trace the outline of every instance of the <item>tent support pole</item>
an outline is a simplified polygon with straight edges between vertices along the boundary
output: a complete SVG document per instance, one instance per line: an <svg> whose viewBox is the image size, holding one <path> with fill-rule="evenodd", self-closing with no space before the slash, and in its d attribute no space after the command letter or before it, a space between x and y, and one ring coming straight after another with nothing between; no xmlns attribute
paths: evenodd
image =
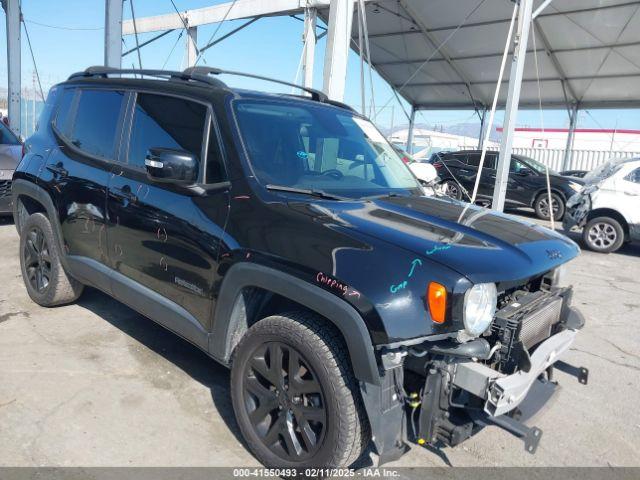
<svg viewBox="0 0 640 480"><path fill-rule="evenodd" d="M354 7L354 0L331 0L330 6L326 48L325 53L323 77L323 91L330 99L338 101L343 101L346 81L347 65L350 45Z"/></svg>
<svg viewBox="0 0 640 480"><path fill-rule="evenodd" d="M316 37L317 9L313 8L309 8L305 10L304 25L304 35L303 39L304 43L303 76L303 85L312 89L313 85L314 63L315 59Z"/></svg>
<svg viewBox="0 0 640 480"><path fill-rule="evenodd" d="M487 109L483 108L480 119L480 130L478 140L478 144L477 148L481 150L483 143L486 136L486 119Z"/></svg>
<svg viewBox="0 0 640 480"><path fill-rule="evenodd" d="M562 166L562 170L569 170L572 158L574 141L579 107L577 103L568 110L569 116L569 126L565 151Z"/></svg>
<svg viewBox="0 0 640 480"><path fill-rule="evenodd" d="M492 210L503 211L505 202L513 143L521 90L527 47L532 19L533 0L521 0L518 12L518 23L517 32L514 40L515 46L513 55L506 108L497 169L496 182L493 193Z"/></svg>
<svg viewBox="0 0 640 480"><path fill-rule="evenodd" d="M105 22L104 45L104 65L110 67L117 68L121 68L122 48L122 22L123 0L105 0Z"/></svg>
<svg viewBox="0 0 640 480"><path fill-rule="evenodd" d="M18 0L7 0L3 3L6 13L6 29L8 80L8 116L11 130L17 135L21 136L21 43L20 8Z"/></svg>
<svg viewBox="0 0 640 480"><path fill-rule="evenodd" d="M416 109L414 106L412 106L410 118L408 131L407 138L406 150L409 154L413 154L414 132Z"/></svg>
<svg viewBox="0 0 640 480"><path fill-rule="evenodd" d="M197 42L197 26L190 26L187 30L187 34L185 39L186 45L186 61L187 67L194 67L198 55Z"/></svg>

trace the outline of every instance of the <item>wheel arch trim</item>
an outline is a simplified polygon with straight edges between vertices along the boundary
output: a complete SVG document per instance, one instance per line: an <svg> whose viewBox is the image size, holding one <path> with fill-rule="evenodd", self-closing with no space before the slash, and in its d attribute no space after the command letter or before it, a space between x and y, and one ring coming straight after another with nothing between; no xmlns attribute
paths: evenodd
<svg viewBox="0 0 640 480"><path fill-rule="evenodd" d="M354 373L358 380L376 385L380 384L380 375L376 360L372 342L364 321L355 309L330 293L284 272L257 264L244 262L233 265L225 275L215 309L213 329L209 345L210 354L226 365L230 364L233 350L244 332L248 329L246 316L238 314L243 288L256 287L283 296L327 318L341 333L348 349Z"/></svg>

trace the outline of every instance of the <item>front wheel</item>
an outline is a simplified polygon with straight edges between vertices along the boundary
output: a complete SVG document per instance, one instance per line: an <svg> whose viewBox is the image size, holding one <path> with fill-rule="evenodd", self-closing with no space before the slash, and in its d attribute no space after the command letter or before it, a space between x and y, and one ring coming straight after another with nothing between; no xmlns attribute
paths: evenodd
<svg viewBox="0 0 640 480"><path fill-rule="evenodd" d="M583 230L583 240L587 247L594 251L602 253L610 253L619 249L623 244L625 239L624 230L618 221L609 217L599 217L591 220L586 224Z"/></svg>
<svg viewBox="0 0 640 480"><path fill-rule="evenodd" d="M442 183L442 190L444 194L452 198L457 200L461 200L463 195L463 191L461 186L453 180L447 180Z"/></svg>
<svg viewBox="0 0 640 480"><path fill-rule="evenodd" d="M311 467L348 467L359 457L368 438L367 423L357 385L343 341L330 325L314 315L302 311L264 318L250 328L236 349L231 374L231 390L233 406L240 429L249 448L259 461L268 467L300 468Z"/></svg>
<svg viewBox="0 0 640 480"><path fill-rule="evenodd" d="M544 192L537 197L534 203L534 209L538 218L546 220L550 220L549 197L548 193ZM563 199L559 194L551 192L551 203L554 216L554 220L560 220L563 218L565 211L565 204Z"/></svg>

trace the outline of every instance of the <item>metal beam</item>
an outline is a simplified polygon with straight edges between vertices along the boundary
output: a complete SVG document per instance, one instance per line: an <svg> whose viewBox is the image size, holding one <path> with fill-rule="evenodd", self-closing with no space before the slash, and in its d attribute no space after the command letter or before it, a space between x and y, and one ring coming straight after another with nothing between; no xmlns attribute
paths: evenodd
<svg viewBox="0 0 640 480"><path fill-rule="evenodd" d="M122 53L122 57L124 57L153 42L158 39L163 37L175 30L167 30L142 43L140 43L138 47L134 47Z"/></svg>
<svg viewBox="0 0 640 480"><path fill-rule="evenodd" d="M546 47L535 50L531 48L527 49L527 54L534 53L534 51L541 53L547 53L555 55L559 53L566 53L606 49L630 47L636 47L640 46L640 41L633 41L629 42L624 42L585 47L575 47L551 49ZM503 52L492 53L456 56L451 58L452 61L477 60L481 59L502 58ZM407 65L416 63L419 64L426 62L427 58L421 58L417 59L381 61L376 63L377 66L384 66ZM446 62L445 58L433 58L428 63Z"/></svg>
<svg viewBox="0 0 640 480"><path fill-rule="evenodd" d="M110 67L117 68L121 68L122 48L122 24L123 0L105 0L105 23L104 46L104 65Z"/></svg>
<svg viewBox="0 0 640 480"><path fill-rule="evenodd" d="M187 34L185 40L186 55L185 59L187 68L195 66L195 62L198 55L197 42L197 27L193 26L189 26L187 30Z"/></svg>
<svg viewBox="0 0 640 480"><path fill-rule="evenodd" d="M570 168L570 163L572 158L573 148L579 108L578 103L569 110L569 126L567 138L567 142L564 156L562 166L562 170L566 170Z"/></svg>
<svg viewBox="0 0 640 480"><path fill-rule="evenodd" d="M19 0L7 0L3 2L6 13L7 53L8 85L8 115L10 128L16 135L21 136L21 36L20 21L21 15L20 11Z"/></svg>
<svg viewBox="0 0 640 480"><path fill-rule="evenodd" d="M217 44L230 37L239 31L247 27L261 18L262 17L254 17L241 25L230 31L216 40L214 40L198 50L201 52L201 53L212 47Z"/></svg>
<svg viewBox="0 0 640 480"><path fill-rule="evenodd" d="M551 50L549 41L541 25L537 20L533 20L534 29L538 34L542 42L544 48L558 74L562 80L563 86L576 103L579 99L569 81L567 75L562 66L555 53Z"/></svg>
<svg viewBox="0 0 640 480"><path fill-rule="evenodd" d="M585 13L590 13L614 9L640 5L640 0L636 0L618 4L606 5L584 8L579 8L563 11L558 11L540 14L537 18L548 18L552 17L578 14ZM429 30L431 33L459 29L463 29L486 26L490 26L508 23L510 22L510 18L499 19L467 23L461 26L457 25L449 25L441 27L434 27ZM376 36L393 36L419 34L420 32L416 30L406 30L374 35L370 35L370 38L376 38Z"/></svg>
<svg viewBox="0 0 640 480"><path fill-rule="evenodd" d="M343 102L346 79L348 56L350 49L352 25L354 8L354 0L331 0L328 25L328 32L325 53L323 77L323 91L330 99Z"/></svg>
<svg viewBox="0 0 640 480"><path fill-rule="evenodd" d="M527 47L532 19L533 0L521 0L518 12L518 27L514 42L515 46L513 55L506 108L498 163L492 205L492 209L503 212L506 195L515 127L519 105L522 80L524 70Z"/></svg>
<svg viewBox="0 0 640 480"><path fill-rule="evenodd" d="M312 0L305 2L298 0L237 0L202 8L188 10L182 14L188 21L190 26L196 26L227 21L251 18L258 16L272 16L289 15L303 13L306 7L327 8L330 4L330 0ZM179 15L175 12L161 15L136 19L136 26L139 34L154 31L183 28L182 22ZM134 33L132 20L125 20L123 24L123 35L129 35Z"/></svg>
<svg viewBox="0 0 640 480"><path fill-rule="evenodd" d="M484 141L485 138L487 134L486 129L486 123L485 125L487 110L485 107L482 111L480 121L480 130L478 140L478 149L481 149L483 145Z"/></svg>
<svg viewBox="0 0 640 480"><path fill-rule="evenodd" d="M303 74L303 85L312 89L313 85L314 65L315 60L316 38L317 9L313 8L305 9L304 27L303 40L304 44L303 48L304 48L302 68Z"/></svg>
<svg viewBox="0 0 640 480"><path fill-rule="evenodd" d="M532 19L535 20L553 0L544 0L542 4L532 13Z"/></svg>
<svg viewBox="0 0 640 480"><path fill-rule="evenodd" d="M607 80L625 78L636 78L640 77L640 72L628 72L630 73L612 74L607 74L595 76L589 75L578 75L567 77L564 80L581 80L602 79ZM443 86L466 86L466 82L422 82L408 83L405 88L416 87ZM472 86L479 85L495 85L496 80L484 80L470 83ZM542 82L548 82L553 81L562 82L563 78L553 76L555 77L545 77L538 79ZM522 83L536 83L538 80L537 78L528 78L522 79Z"/></svg>
<svg viewBox="0 0 640 480"><path fill-rule="evenodd" d="M475 104L475 100L479 100L483 106L487 103L482 100L482 95L474 89L469 76L460 66L455 63L447 52L446 47L440 44L440 43L433 35L426 26L425 24L420 21L419 17L407 3L406 0L400 0L399 5L413 18L416 25L420 30L427 41L434 49L438 49L439 53L447 62L451 68L464 82L468 90L472 100Z"/></svg>
<svg viewBox="0 0 640 480"><path fill-rule="evenodd" d="M413 154L414 132L416 112L417 112L416 108L412 107L409 123L407 138L406 150L409 154Z"/></svg>

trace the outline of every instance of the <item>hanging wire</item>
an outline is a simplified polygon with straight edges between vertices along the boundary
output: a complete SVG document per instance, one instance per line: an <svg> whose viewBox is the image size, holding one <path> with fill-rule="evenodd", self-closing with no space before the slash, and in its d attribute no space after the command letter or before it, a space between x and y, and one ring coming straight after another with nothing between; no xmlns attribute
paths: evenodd
<svg viewBox="0 0 640 480"><path fill-rule="evenodd" d="M164 70L165 67L174 51L184 32L184 30L180 30L180 32L168 55L166 59L162 65L161 70Z"/></svg>
<svg viewBox="0 0 640 480"><path fill-rule="evenodd" d="M424 62L413 72L401 86L397 89L398 93L402 91L415 76L417 76L425 65L430 62L451 39L466 23L471 16L484 4L486 0L480 0L478 4L466 14L461 23L444 39ZM384 105L382 109L386 108L393 99L391 96L388 101ZM374 115L373 119L375 119Z"/></svg>
<svg viewBox="0 0 640 480"><path fill-rule="evenodd" d="M43 27L62 30L77 31L92 31L103 30L105 27L73 27L54 25L39 22L31 20L22 20L25 22Z"/></svg>
<svg viewBox="0 0 640 480"><path fill-rule="evenodd" d="M534 57L534 63L536 72L536 76L538 93L538 99L540 119L542 134L544 135L545 130L544 125L544 117L542 105L542 93L540 77L541 77L538 60L535 27L535 19L532 19L532 26L531 30L533 43ZM545 174L546 180L548 208L551 226L551 230L555 230L555 221L553 207L548 164L545 163Z"/></svg>
<svg viewBox="0 0 640 480"><path fill-rule="evenodd" d="M517 3L514 3L514 7L508 32L499 72L498 80L496 86L488 123L486 133L483 139L481 156L478 168L478 173L476 177L471 199L471 203L475 203L486 156L490 134L492 130L501 87L512 38L517 14L519 8Z"/></svg>
<svg viewBox="0 0 640 480"><path fill-rule="evenodd" d="M21 1L18 5L20 13L20 18L24 27L26 37L36 76L40 92L41 99L44 103L45 99L40 77L30 39L26 23L25 23L21 7Z"/></svg>
<svg viewBox="0 0 640 480"><path fill-rule="evenodd" d="M235 4L236 4L237 0L233 0L233 1L227 10L222 20L217 26L217 27L211 36L206 44L207 45L209 45L213 40L217 34L222 25L225 21L230 13ZM202 52L198 53L198 54L194 63L196 66L201 57L202 59Z"/></svg>

